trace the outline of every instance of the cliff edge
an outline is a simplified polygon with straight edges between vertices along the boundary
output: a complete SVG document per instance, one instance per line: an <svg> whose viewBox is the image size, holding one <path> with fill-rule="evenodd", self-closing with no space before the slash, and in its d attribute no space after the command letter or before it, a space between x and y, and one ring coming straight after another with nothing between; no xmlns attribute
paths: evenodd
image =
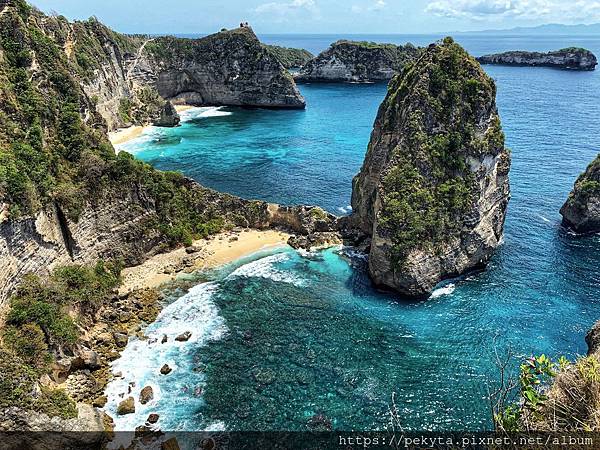
<svg viewBox="0 0 600 450"><path fill-rule="evenodd" d="M504 221L509 198L509 181L510 155L504 144L504 137L495 102L496 89L493 80L487 76L478 63L449 37L442 42L430 45L418 59L390 82L387 95L378 112L365 160L360 172L353 181L352 205L354 212L352 219L365 235L370 236L369 273L376 284L394 289L408 296L426 296L442 280L485 266L502 239Z"/></svg>

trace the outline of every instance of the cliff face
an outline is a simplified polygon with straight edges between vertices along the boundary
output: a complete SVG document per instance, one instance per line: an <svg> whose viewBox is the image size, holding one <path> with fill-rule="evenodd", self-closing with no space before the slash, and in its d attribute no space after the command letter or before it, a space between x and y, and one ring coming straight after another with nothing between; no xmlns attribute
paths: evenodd
<svg viewBox="0 0 600 450"><path fill-rule="evenodd" d="M293 80L273 53L261 44L249 27L219 33L199 39L184 39L168 37L151 38L143 36L129 36L114 32L94 19L72 23L63 17L48 17L38 13L29 15L29 20L58 46L77 75L87 96L110 130L135 124L153 123L159 126L174 126L179 122L164 119L164 112L168 110L170 101L187 101L196 105L223 105L280 108L303 108L305 103Z"/></svg>
<svg viewBox="0 0 600 450"><path fill-rule="evenodd" d="M563 217L563 224L568 227L578 232L585 233L592 233L600 231L600 155L598 155L594 161L589 165L587 169L578 179L566 202L561 209L560 212Z"/></svg>
<svg viewBox="0 0 600 450"><path fill-rule="evenodd" d="M485 55L476 59L482 64L492 64L522 66L542 66L573 70L594 70L597 64L596 56L588 50L580 48L566 48L561 50L545 53L518 51L514 51L497 54Z"/></svg>
<svg viewBox="0 0 600 450"><path fill-rule="evenodd" d="M398 46L391 44L379 44L367 42L342 41L332 44L330 48L319 55L304 66L296 77L296 81L301 82L370 82L390 80L395 74L401 71L405 64L417 58L419 50L411 44L403 46Z"/></svg>
<svg viewBox="0 0 600 450"><path fill-rule="evenodd" d="M372 240L369 258L369 271L376 284L388 287L410 296L425 296L441 281L486 264L501 241L506 210L509 198L509 181L510 156L506 147L495 102L496 86L472 57L447 37L443 43L431 45L414 64L410 65L390 83L387 95L379 110L363 167L354 180L352 202L354 213L352 220Z"/></svg>
<svg viewBox="0 0 600 450"><path fill-rule="evenodd" d="M244 27L194 40L166 37L149 41L146 45L142 57L131 71L131 77L141 83L154 85L161 96L174 101L183 101L198 105L227 105L272 108L305 108L305 102L298 90L291 76L274 56L263 46L250 28Z"/></svg>

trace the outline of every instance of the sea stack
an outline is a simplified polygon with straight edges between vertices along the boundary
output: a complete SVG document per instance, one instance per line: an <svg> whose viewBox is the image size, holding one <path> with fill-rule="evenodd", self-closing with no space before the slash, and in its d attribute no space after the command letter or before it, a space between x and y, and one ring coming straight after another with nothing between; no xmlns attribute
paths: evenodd
<svg viewBox="0 0 600 450"><path fill-rule="evenodd" d="M341 40L332 44L329 48L307 63L296 77L296 82L354 82L359 83L383 81L389 81L395 74L400 72L405 65L417 58L419 50L411 44L400 46L392 44L381 44L370 42L361 42Z"/></svg>
<svg viewBox="0 0 600 450"><path fill-rule="evenodd" d="M563 217L563 223L566 227L570 228L579 233L591 233L600 232L600 153L577 180L573 189L566 202L561 209L560 212Z"/></svg>
<svg viewBox="0 0 600 450"><path fill-rule="evenodd" d="M407 296L416 297L427 296L439 282L485 266L502 240L505 216L510 196L509 180L510 154L504 143L504 137L495 101L496 91L495 83L482 69L476 60L450 38L446 38L441 42L430 45L414 64L408 66L390 82L387 95L378 112L366 157L360 172L353 181L353 221L371 240L369 259L369 271L375 285L393 289Z"/></svg>
<svg viewBox="0 0 600 450"><path fill-rule="evenodd" d="M497 54L485 55L476 59L482 64L488 64L518 66L539 66L573 70L587 71L594 70L597 64L597 58L591 51L581 48L572 47L546 53L519 51L513 51Z"/></svg>

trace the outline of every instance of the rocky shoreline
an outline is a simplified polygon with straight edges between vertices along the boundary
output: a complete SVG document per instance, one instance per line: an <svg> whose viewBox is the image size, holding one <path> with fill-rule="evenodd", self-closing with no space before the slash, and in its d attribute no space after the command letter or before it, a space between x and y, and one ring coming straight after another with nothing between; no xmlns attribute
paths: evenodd
<svg viewBox="0 0 600 450"><path fill-rule="evenodd" d="M593 53L586 49L573 47L545 53L520 51L513 51L496 54L485 55L477 58L481 64L486 64L516 66L532 66L547 67L580 71L588 71L595 70L597 63L597 58Z"/></svg>

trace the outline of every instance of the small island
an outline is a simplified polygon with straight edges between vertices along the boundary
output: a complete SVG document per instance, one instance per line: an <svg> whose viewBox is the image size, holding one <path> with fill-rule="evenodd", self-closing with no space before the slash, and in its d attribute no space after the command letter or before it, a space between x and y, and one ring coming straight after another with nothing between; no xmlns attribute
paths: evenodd
<svg viewBox="0 0 600 450"><path fill-rule="evenodd" d="M485 55L477 58L481 64L486 64L516 66L537 66L582 71L588 71L595 70L597 63L597 58L591 51L581 48L572 47L545 53L521 51L512 51L496 54Z"/></svg>
<svg viewBox="0 0 600 450"><path fill-rule="evenodd" d="M329 48L303 66L300 72L295 78L297 82L345 82L364 83L384 81L389 81L395 74L400 72L407 63L416 60L420 49L409 43L403 46L391 44L381 44L370 42L362 42L341 40L332 44Z"/></svg>

